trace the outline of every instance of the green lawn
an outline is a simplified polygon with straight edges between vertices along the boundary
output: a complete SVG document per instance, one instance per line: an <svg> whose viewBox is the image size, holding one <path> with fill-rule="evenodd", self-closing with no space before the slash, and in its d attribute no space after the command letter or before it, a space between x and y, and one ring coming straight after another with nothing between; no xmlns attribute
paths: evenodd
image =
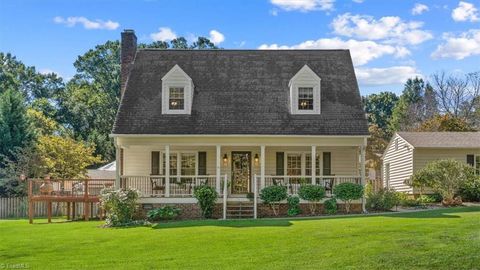
<svg viewBox="0 0 480 270"><path fill-rule="evenodd" d="M164 224L154 227L140 227L116 229L100 228L101 222L61 222L50 224L28 224L28 220L14 220L0 221L0 266L23 264L31 269L88 269L112 268L119 269L274 269L461 269L480 269L480 207L467 207L414 213L363 217L342 217L318 219L294 219L227 221L189 221Z"/></svg>

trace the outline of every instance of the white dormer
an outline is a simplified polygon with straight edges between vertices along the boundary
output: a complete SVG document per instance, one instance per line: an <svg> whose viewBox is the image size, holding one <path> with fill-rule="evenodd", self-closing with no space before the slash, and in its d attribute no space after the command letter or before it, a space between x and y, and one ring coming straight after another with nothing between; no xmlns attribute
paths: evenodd
<svg viewBox="0 0 480 270"><path fill-rule="evenodd" d="M162 79L162 114L190 114L192 105L194 85L192 79L176 64Z"/></svg>
<svg viewBox="0 0 480 270"><path fill-rule="evenodd" d="M319 76L308 67L308 65L304 65L292 78L289 82L290 92L290 112L293 114L320 114L321 110L320 105L321 105L320 86L321 80Z"/></svg>

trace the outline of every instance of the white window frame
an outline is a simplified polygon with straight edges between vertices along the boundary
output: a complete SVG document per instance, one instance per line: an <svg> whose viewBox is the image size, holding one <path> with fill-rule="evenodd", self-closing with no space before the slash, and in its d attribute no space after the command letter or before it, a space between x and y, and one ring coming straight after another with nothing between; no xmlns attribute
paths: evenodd
<svg viewBox="0 0 480 270"><path fill-rule="evenodd" d="M176 155L177 157L177 164L176 168L177 170L177 174L175 175L170 175L171 177L175 177L182 176L181 173L181 155L184 154L194 154L195 156L195 175L198 175L199 164L198 163L198 152L194 151L170 151L170 155ZM163 167L165 151L163 150L151 150L160 152L160 156L159 160L160 164L159 163L160 172L163 176L164 174L164 165Z"/></svg>
<svg viewBox="0 0 480 270"><path fill-rule="evenodd" d="M302 176L307 176L306 173L306 155L311 155L311 151L287 151L285 152L284 153L284 175L287 176L287 170L288 172L287 164L288 166L287 157L290 153L291 154L301 155L301 170ZM316 153L317 154L319 159L320 175L316 174L316 176L323 176L323 155L324 151L321 151ZM332 153L331 151L326 151L324 152L328 152ZM313 163L314 159L312 159Z"/></svg>
<svg viewBox="0 0 480 270"><path fill-rule="evenodd" d="M191 110L192 106L193 98L194 85L192 79L176 64L162 79L162 114L191 114ZM170 109L169 105L170 97L170 88L184 88L184 109Z"/></svg>
<svg viewBox="0 0 480 270"><path fill-rule="evenodd" d="M304 65L295 75L289 82L290 92L290 110L292 114L297 114L301 115L308 114L321 114L321 78L306 65ZM299 92L299 88L313 88L313 110L302 110L298 108Z"/></svg>

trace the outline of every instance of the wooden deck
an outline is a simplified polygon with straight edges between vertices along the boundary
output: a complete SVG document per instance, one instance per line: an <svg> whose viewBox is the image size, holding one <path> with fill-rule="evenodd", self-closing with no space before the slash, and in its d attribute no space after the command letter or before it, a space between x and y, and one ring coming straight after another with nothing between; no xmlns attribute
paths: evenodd
<svg viewBox="0 0 480 270"><path fill-rule="evenodd" d="M53 180L49 179L29 179L28 186L29 210L29 222L33 224L34 212L33 202L42 201L47 203L47 214L48 222L51 223L52 211L52 202L62 202L67 204L67 219L70 219L76 216L75 209L76 209L75 204L80 203L84 203L84 211L83 215L85 220L89 220L91 209L95 203L99 203L100 201L101 190L105 188L109 188L113 187L115 183L115 179L57 179Z"/></svg>

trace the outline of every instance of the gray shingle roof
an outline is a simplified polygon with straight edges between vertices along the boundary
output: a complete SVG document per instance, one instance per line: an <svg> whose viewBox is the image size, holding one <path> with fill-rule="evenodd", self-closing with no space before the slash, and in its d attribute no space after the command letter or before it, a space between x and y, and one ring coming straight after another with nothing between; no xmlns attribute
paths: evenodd
<svg viewBox="0 0 480 270"><path fill-rule="evenodd" d="M144 49L137 52L134 64L128 80L125 94L122 99L113 129L113 134L248 134L271 135L368 135L367 124L349 51L345 50L160 50ZM193 79L195 87L191 115L161 115L162 78L176 63ZM289 81L306 63L321 79L321 115L290 115L289 110Z"/></svg>
<svg viewBox="0 0 480 270"><path fill-rule="evenodd" d="M399 135L409 143L415 147L432 148L480 148L480 132L398 132L398 136Z"/></svg>

